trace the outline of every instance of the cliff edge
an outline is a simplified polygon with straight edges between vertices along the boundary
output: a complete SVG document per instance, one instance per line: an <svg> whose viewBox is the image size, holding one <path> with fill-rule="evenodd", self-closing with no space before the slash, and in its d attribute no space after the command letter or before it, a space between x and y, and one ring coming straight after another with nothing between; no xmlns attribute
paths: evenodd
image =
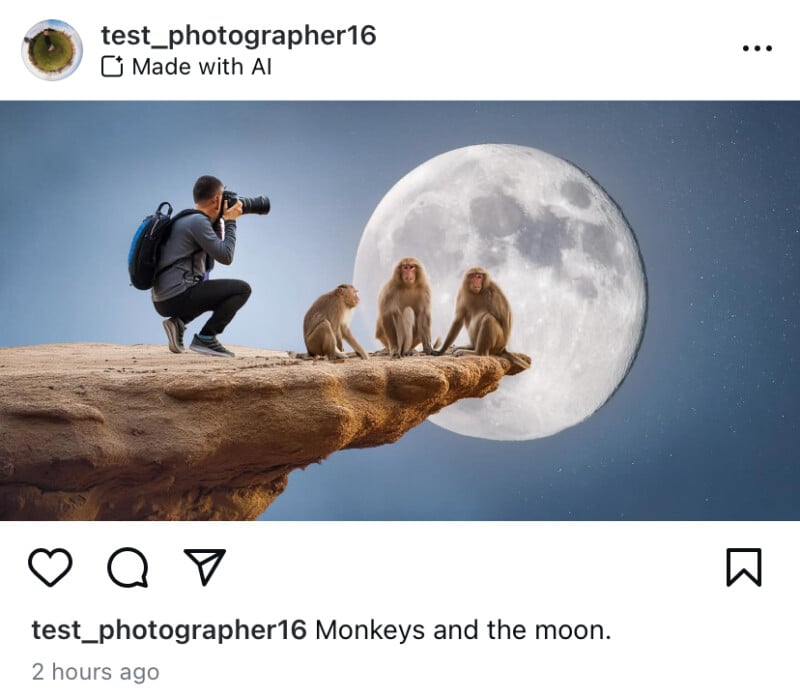
<svg viewBox="0 0 800 698"><path fill-rule="evenodd" d="M169 353L162 345L52 344L0 349L0 519L23 520L254 520L285 489L289 473L345 448L362 448L392 443L431 414L460 399L482 396L496 389L501 378L519 370L500 357L413 357L396 361L374 355L371 360L301 361L284 352L235 347L236 359Z"/></svg>

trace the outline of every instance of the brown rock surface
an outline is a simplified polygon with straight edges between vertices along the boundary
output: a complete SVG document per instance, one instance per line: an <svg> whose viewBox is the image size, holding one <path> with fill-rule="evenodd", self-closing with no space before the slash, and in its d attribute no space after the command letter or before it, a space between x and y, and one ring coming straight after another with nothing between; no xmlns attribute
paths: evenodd
<svg viewBox="0 0 800 698"><path fill-rule="evenodd" d="M316 362L295 360L284 352L235 347L236 359L171 354L161 345L53 344L0 349L0 519L92 520L99 519L202 520L255 519L285 489L289 472L345 448L362 448L390 443L440 409L464 397L480 397L494 390L503 376L517 371L508 360L495 357L416 357L393 361L383 357Z"/></svg>

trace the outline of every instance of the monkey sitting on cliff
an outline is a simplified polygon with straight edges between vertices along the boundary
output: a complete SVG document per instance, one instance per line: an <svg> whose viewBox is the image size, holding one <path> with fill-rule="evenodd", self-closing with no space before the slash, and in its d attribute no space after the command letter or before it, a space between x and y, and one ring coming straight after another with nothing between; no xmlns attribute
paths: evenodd
<svg viewBox="0 0 800 698"><path fill-rule="evenodd" d="M424 267L416 258L407 257L400 260L395 266L390 279L383 287L379 296L376 338L381 341L393 358L413 355L415 347L421 343L425 354L432 354L431 337L431 290Z"/></svg>
<svg viewBox="0 0 800 698"><path fill-rule="evenodd" d="M506 351L512 325L512 316L510 306L504 294L485 269L475 266L465 273L456 301L455 317L443 345L436 355L441 355L448 349L465 325L471 342L469 347L456 349L455 354L459 356L464 354L493 355L503 356L524 370L530 367L530 362Z"/></svg>
<svg viewBox="0 0 800 698"><path fill-rule="evenodd" d="M350 331L349 326L353 311L359 302L358 292L353 285L343 284L316 299L304 317L303 330L305 343L310 357L324 356L331 360L347 358L343 353L343 338L361 358L367 360L369 357Z"/></svg>

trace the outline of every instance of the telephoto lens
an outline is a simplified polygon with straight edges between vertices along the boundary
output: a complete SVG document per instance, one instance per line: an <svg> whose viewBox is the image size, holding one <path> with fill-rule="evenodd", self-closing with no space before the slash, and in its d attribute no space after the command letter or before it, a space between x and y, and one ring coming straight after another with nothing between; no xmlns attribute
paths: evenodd
<svg viewBox="0 0 800 698"><path fill-rule="evenodd" d="M235 192L224 190L223 197L229 208L235 205L236 201L239 200L242 202L242 211L245 215L250 213L262 215L269 213L270 209L270 202L267 196L260 196L251 198L238 196Z"/></svg>
<svg viewBox="0 0 800 698"><path fill-rule="evenodd" d="M269 213L270 209L270 202L267 196L258 196L252 198L240 197L243 207L243 213L247 214L252 213L262 215Z"/></svg>

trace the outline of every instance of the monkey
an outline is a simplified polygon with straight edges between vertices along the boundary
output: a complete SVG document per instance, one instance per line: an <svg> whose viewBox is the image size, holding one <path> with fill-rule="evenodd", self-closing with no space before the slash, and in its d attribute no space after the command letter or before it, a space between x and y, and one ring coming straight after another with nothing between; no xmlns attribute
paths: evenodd
<svg viewBox="0 0 800 698"><path fill-rule="evenodd" d="M343 338L363 360L367 360L369 356L355 338L349 328L350 320L354 309L359 303L358 291L351 284L342 284L316 299L304 317L303 330L305 343L310 357L325 356L330 360L347 358L343 353Z"/></svg>
<svg viewBox="0 0 800 698"><path fill-rule="evenodd" d="M510 306L504 294L485 269L477 266L466 270L456 300L455 317L442 346L435 354L440 356L449 348L463 327L466 326L471 343L469 347L456 349L455 354L459 356L464 354L491 355L503 356L524 370L530 367L530 362L507 351L507 343L511 333L512 317Z"/></svg>
<svg viewBox="0 0 800 698"><path fill-rule="evenodd" d="M421 343L425 354L432 354L431 337L431 290L424 267L416 258L407 257L398 261L394 268L391 278L383 287L379 295L376 337L385 347L392 358L412 355L416 346Z"/></svg>

